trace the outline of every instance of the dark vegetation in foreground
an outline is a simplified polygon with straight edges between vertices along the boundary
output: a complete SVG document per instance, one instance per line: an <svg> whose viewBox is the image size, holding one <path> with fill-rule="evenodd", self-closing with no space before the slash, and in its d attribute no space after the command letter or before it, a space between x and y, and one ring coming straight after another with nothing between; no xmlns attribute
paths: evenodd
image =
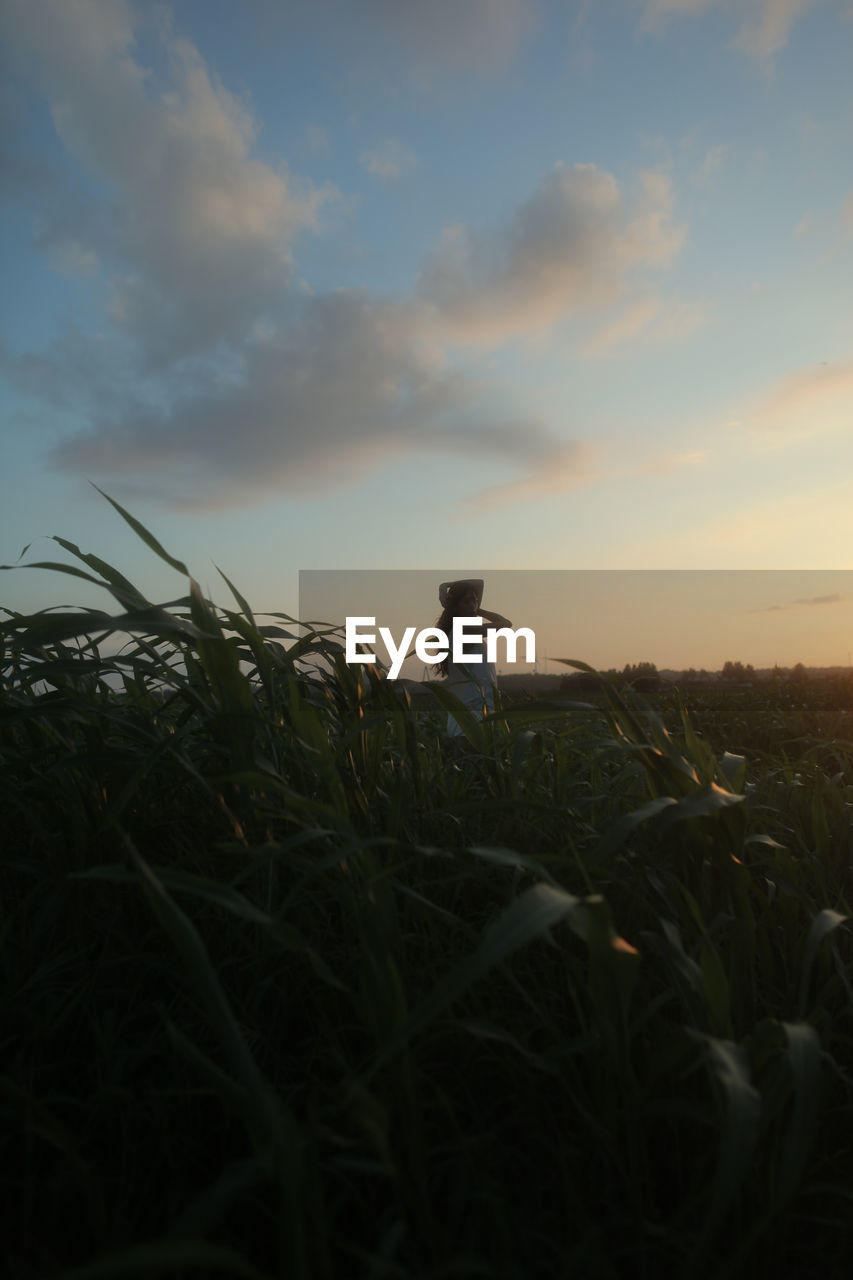
<svg viewBox="0 0 853 1280"><path fill-rule="evenodd" d="M733 1277L755 1273L833 1279L847 1273L853 1180L853 955L848 919L853 857L853 742L827 728L805 689L771 704L759 690L725 701L644 698L606 683L590 705L513 701L484 724L466 718L467 746L448 742L441 729L451 696L439 686L427 705L369 671L347 669L328 634L290 643L287 618L262 626L230 583L236 608L216 608L198 593L155 607L110 565L63 542L78 564L64 569L102 582L117 603L114 613L9 615L2 628L2 1053L4 1246L16 1277L518 1277ZM308 673L300 661L321 651L333 662L328 674ZM113 632L133 637L118 656L105 656ZM151 549L187 573L136 525Z"/></svg>

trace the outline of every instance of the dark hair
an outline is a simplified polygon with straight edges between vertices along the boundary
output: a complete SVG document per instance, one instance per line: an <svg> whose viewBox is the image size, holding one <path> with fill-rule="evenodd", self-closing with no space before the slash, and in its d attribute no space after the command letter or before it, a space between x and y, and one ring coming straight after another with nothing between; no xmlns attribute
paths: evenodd
<svg viewBox="0 0 853 1280"><path fill-rule="evenodd" d="M447 638L450 645L452 645L452 634L453 620L455 616L452 599L452 596L447 605L435 624L436 627L443 631ZM438 671L446 678L449 674L450 651L448 655L437 664Z"/></svg>
<svg viewBox="0 0 853 1280"><path fill-rule="evenodd" d="M446 603L442 613L434 625L443 632L452 645L452 627L459 597L465 595L469 589L474 589L478 598L478 611L482 596L482 584L477 580L470 580L466 579L447 584ZM450 652L438 665L438 670L445 679L449 674Z"/></svg>
<svg viewBox="0 0 853 1280"><path fill-rule="evenodd" d="M451 600L436 621L435 626L444 632L448 639L448 643L452 643L452 623L454 615ZM449 673L450 651L438 664L437 668L441 675L446 678Z"/></svg>

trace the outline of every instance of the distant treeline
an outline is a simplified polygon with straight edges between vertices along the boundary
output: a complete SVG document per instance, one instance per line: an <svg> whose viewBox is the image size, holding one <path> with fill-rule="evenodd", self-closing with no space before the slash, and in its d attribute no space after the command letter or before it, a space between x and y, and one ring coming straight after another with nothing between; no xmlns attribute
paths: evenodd
<svg viewBox="0 0 853 1280"><path fill-rule="evenodd" d="M588 690L599 686L604 681L620 684L629 684L640 691L651 691L664 686L689 685L693 687L707 686L737 688L755 685L801 684L812 681L847 683L853 684L853 670L842 668L808 668L801 662L790 668L779 667L759 669L739 661L726 661L721 670L714 671L692 668L677 671L669 669L659 671L655 663L645 662L625 665L621 670L614 668L594 674L583 670L562 676L560 690L571 691Z"/></svg>

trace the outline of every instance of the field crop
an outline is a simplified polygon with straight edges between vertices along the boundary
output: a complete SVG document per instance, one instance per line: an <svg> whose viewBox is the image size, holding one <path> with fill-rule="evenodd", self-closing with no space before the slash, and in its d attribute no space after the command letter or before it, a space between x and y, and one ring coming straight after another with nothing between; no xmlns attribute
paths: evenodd
<svg viewBox="0 0 853 1280"><path fill-rule="evenodd" d="M28 616L6 611L0 634L3 942L2 1169L6 1251L15 1277L263 1277L431 1280L453 1277L702 1277L846 1275L853 1201L853 745L842 706L809 687L740 699L645 698L606 682L592 702L507 702L481 723L437 683L430 700L413 699L374 668L348 668L334 630L301 636L287 616L257 618L230 582L231 607L215 606L149 533L113 504L190 591L165 605L152 604L115 567L59 538L71 561L42 567L99 583L114 603L110 611L56 609ZM448 707L466 731L463 746L443 735Z"/></svg>

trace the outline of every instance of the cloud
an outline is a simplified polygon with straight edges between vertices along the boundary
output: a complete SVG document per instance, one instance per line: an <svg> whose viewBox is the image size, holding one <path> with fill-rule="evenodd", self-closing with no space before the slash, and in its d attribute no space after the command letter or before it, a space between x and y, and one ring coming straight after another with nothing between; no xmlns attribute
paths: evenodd
<svg viewBox="0 0 853 1280"><path fill-rule="evenodd" d="M374 147L363 152L360 157L360 162L369 174L386 183L392 183L418 168L418 159L412 151L396 139L386 138Z"/></svg>
<svg viewBox="0 0 853 1280"><path fill-rule="evenodd" d="M276 305L291 279L291 245L300 231L316 228L319 208L333 193L296 180L283 164L271 165L252 156L256 126L246 106L215 80L192 43L175 35L162 12L157 35L168 68L160 77L134 57L136 14L124 0L7 0L6 29L18 54L33 61L64 147L106 188L109 210L81 232L79 217L69 234L60 224L45 233L54 245L68 238L106 270L114 287L113 320L138 343L149 368L161 368L175 360L242 337L259 313Z"/></svg>
<svg viewBox="0 0 853 1280"><path fill-rule="evenodd" d="M7 0L8 28L21 63L33 69L66 150L62 170L18 164L18 188L42 200L36 242L67 270L99 271L111 288L110 326L98 334L69 327L44 351L2 359L14 390L42 404L53 468L122 483L183 510L239 504L286 492L303 494L348 484L398 456L425 451L502 466L516 477L476 500L489 505L577 484L588 461L581 445L557 437L542 423L491 402L486 388L447 364L448 318L431 298L389 303L350 291L302 296L292 257L299 233L317 228L321 208L338 193L301 182L283 165L256 158L257 123L247 105L217 81L195 46L175 33L165 8L136 9L124 0ZM521 209L505 235L507 277L485 281L486 291L505 288L538 319L548 272L557 269L556 310L609 293L631 267L666 259L675 233L666 224L667 193L652 175L629 206L611 177L590 168L556 173ZM367 1L372 21L387 21L391 33L429 32L437 54L456 29L463 53L474 16L490 11L507 40L529 8L508 0L419 7ZM417 163L412 153L391 138L363 158L379 180L390 181ZM593 249L600 255L591 266L583 260Z"/></svg>
<svg viewBox="0 0 853 1280"><path fill-rule="evenodd" d="M643 297L631 302L589 340L583 348L583 355L604 355L628 342L668 342L686 338L708 321L708 310L703 303L663 299L659 297Z"/></svg>
<svg viewBox="0 0 853 1280"><path fill-rule="evenodd" d="M667 14L676 14L680 15L687 14L693 15L698 13L718 2L718 0L649 0L647 8L647 18L654 19Z"/></svg>
<svg viewBox="0 0 853 1280"><path fill-rule="evenodd" d="M736 420L740 436L753 437L761 446L771 445L782 446L843 431L849 432L853 424L853 362L829 363L795 372L781 379Z"/></svg>
<svg viewBox="0 0 853 1280"><path fill-rule="evenodd" d="M382 0L363 0L362 8L378 29L406 50L414 67L422 73L473 70L481 74L492 74L506 66L516 55L525 37L535 25L540 7L531 0L467 0L463 6L456 0Z"/></svg>
<svg viewBox="0 0 853 1280"><path fill-rule="evenodd" d="M715 144L708 149L699 170L695 173L693 180L696 185L705 188L713 187L725 164L726 157L731 148L728 144Z"/></svg>
<svg viewBox="0 0 853 1280"><path fill-rule="evenodd" d="M97 268L97 259L94 251L76 239L65 239L58 248L55 259L58 269L68 275L94 275Z"/></svg>
<svg viewBox="0 0 853 1280"><path fill-rule="evenodd" d="M531 471L528 475L489 487L473 494L464 501L464 507L473 512L491 510L503 506L565 494L589 482L592 477L592 465L598 453L591 445L575 441L559 442L550 439L541 428L529 426L524 434L518 432L518 439L524 450L525 461Z"/></svg>
<svg viewBox="0 0 853 1280"><path fill-rule="evenodd" d="M786 611L799 606L810 606L840 603L844 598L839 592L831 594L797 600L783 604L778 604L750 610L749 613L765 613Z"/></svg>
<svg viewBox="0 0 853 1280"><path fill-rule="evenodd" d="M768 61L786 45L792 26L816 0L649 0L646 10L646 21L651 24L670 15L696 15L711 8L724 6L744 19L734 42L735 47L760 61Z"/></svg>
<svg viewBox="0 0 853 1280"><path fill-rule="evenodd" d="M624 309L588 342L585 349L585 354L595 354L607 351L627 341L634 339L648 329L653 322L660 314L662 303L659 298L650 297L637 300Z"/></svg>
<svg viewBox="0 0 853 1280"><path fill-rule="evenodd" d="M490 344L550 329L569 312L604 305L618 299L632 271L662 268L671 262L684 242L685 230L672 222L672 192L665 174L644 173L637 193L629 201L614 176L592 164L556 164L501 231L474 230L460 223L446 228L439 245L425 265L418 284L419 296L431 303L450 337L455 341Z"/></svg>
<svg viewBox="0 0 853 1280"><path fill-rule="evenodd" d="M538 26L542 15L539 0L400 0L360 0L357 6L350 0L293 0L284 8L278 0L243 0L243 5L252 9L266 31L276 32L285 22L289 31L296 22L333 47L338 44L346 53L348 67L360 66L365 73L381 69L383 83L395 89L401 82L425 90L445 89L450 77L492 77L509 66Z"/></svg>
<svg viewBox="0 0 853 1280"><path fill-rule="evenodd" d="M706 449L695 449L657 456L639 465L638 470L641 474L658 475L666 475L681 470L686 467L696 467L708 465L712 456L710 451Z"/></svg>
<svg viewBox="0 0 853 1280"><path fill-rule="evenodd" d="M108 221L95 197L75 182L75 176L69 166L47 162L11 143L13 129L9 121L8 138L0 140L0 187L4 201L10 204L19 202L30 220L32 246L50 256L58 269L67 273L78 271L93 275L99 264L97 247L109 233Z"/></svg>
<svg viewBox="0 0 853 1280"><path fill-rule="evenodd" d="M376 301L361 293L343 291L305 300L298 325L257 339L243 349L243 368L212 386L201 373L167 411L140 404L117 416L101 416L92 430L79 432L52 450L54 467L98 477L149 479L149 491L181 510L231 505L286 492L304 494L347 484L402 455L423 451L508 463L532 477L550 472L557 459L566 474L570 464L579 465L570 445L556 441L540 423L483 414L477 387L446 365L420 306Z"/></svg>
<svg viewBox="0 0 853 1280"><path fill-rule="evenodd" d="M321 206L337 194L297 180L284 166L256 158L256 122L247 106L218 82L195 47L175 33L165 8L136 9L124 0L8 0L8 25L21 64L34 70L65 148L64 170L17 165L18 188L43 200L36 241L65 269L99 271L112 288L110 322L100 334L68 326L45 350L1 359L15 392L40 402L53 468L119 483L184 510L240 504L286 492L304 494L348 484L399 456L423 451L502 466L524 485L571 486L583 469L582 449L507 406L446 362L446 336L434 306L419 298L393 303L350 291L304 296L292 258L297 235L317 227ZM451 32L456 6L389 6L370 0L372 18L412 29ZM415 163L412 153L391 139L364 158L371 171L387 182ZM489 7L508 31L524 6L502 1ZM519 259L534 252L535 228L526 236L522 218L515 229ZM645 234L636 221L622 228L621 250L630 258L629 238ZM456 19L463 33L482 6L478 1Z"/></svg>
<svg viewBox="0 0 853 1280"><path fill-rule="evenodd" d="M754 0L753 7L758 10L742 27L735 41L736 46L751 56L763 61L770 60L787 42L790 31L794 24L815 0Z"/></svg>
<svg viewBox="0 0 853 1280"><path fill-rule="evenodd" d="M785 490L771 494L760 474L749 493L737 494L726 477L721 482L712 515L703 503L697 503L694 519L666 532L645 536L640 532L624 547L620 568L644 568L651 564L670 569L778 570L780 565L792 570L849 571L849 549L853 542L853 486L847 476L831 483L802 488L802 477L794 477Z"/></svg>
<svg viewBox="0 0 853 1280"><path fill-rule="evenodd" d="M87 421L99 414L119 414L126 411L133 398L136 373L132 352L108 334L87 332L71 324L45 350L12 356L5 345L0 346L0 372L14 393L38 401L43 432L62 431L62 423ZM58 417L53 421L50 410L57 411Z"/></svg>

